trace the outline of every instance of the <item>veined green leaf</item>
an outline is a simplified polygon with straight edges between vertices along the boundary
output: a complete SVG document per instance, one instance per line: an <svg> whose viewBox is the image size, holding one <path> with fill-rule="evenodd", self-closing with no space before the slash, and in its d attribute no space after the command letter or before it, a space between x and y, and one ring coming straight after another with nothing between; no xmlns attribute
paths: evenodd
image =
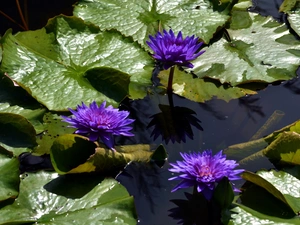
<svg viewBox="0 0 300 225"><path fill-rule="evenodd" d="M13 204L4 207L0 209L0 224L18 224L33 223L41 225L57 224L66 225L71 223L80 224L88 224L95 225L116 223L119 224L130 225L136 223L133 197L131 197L123 186L113 179L107 179L94 177L94 179L88 178L88 176L75 176L63 179L55 173L45 172L40 172L36 173L29 173L22 176L20 187L20 194ZM61 190L68 187L69 191Z"/></svg>
<svg viewBox="0 0 300 225"><path fill-rule="evenodd" d="M171 1L165 0L126 0L126 7L124 7L124 0L111 0L107 1L97 0L83 0L78 3L74 10L74 15L79 17L100 27L100 29L115 29L127 36L132 36L133 39L143 46L147 48L146 44L146 40L148 40L148 35L155 35L158 30L171 28L175 32L182 31L184 36L191 35L199 36L207 44L218 28L224 26L229 17L228 15L223 15L217 12L214 12L210 3L206 1L200 1L196 2L192 0L175 0Z"/></svg>
<svg viewBox="0 0 300 225"><path fill-rule="evenodd" d="M229 29L228 32L232 41L228 41L224 39L219 40L210 46L203 49L207 51L193 62L195 67L191 69L199 78L208 77L220 80L221 83L229 83L234 86L244 83L255 82L272 82L280 80L287 80L296 76L296 71L300 63L300 41L295 38L284 25L277 22L270 17L266 18L253 13L247 13L252 21L251 26L247 26L243 29Z"/></svg>
<svg viewBox="0 0 300 225"><path fill-rule="evenodd" d="M138 44L116 32L110 31L100 32L99 28L92 25L87 25L82 20L75 17L58 16L50 20L46 27L36 31L21 32L14 36L9 31L1 40L4 51L1 70L8 73L12 79L25 89L30 94L49 109L58 111L65 110L69 107L74 108L83 101L87 104L93 101L102 103L105 99L108 103L116 106L127 94L134 98L145 97L147 85L151 84L151 74L153 63L152 59Z"/></svg>

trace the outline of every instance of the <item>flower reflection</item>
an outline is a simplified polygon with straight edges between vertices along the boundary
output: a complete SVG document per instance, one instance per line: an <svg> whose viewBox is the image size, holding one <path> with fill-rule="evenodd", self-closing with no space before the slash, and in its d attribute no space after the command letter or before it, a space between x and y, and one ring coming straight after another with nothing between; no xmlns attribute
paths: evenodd
<svg viewBox="0 0 300 225"><path fill-rule="evenodd" d="M187 199L176 199L170 200L177 206L169 210L170 213L169 216L178 221L177 224L192 225L196 225L221 224L220 217L220 209L215 205L211 203L207 202L203 195L197 195L188 193L184 193Z"/></svg>
<svg viewBox="0 0 300 225"><path fill-rule="evenodd" d="M204 130L203 129L200 124L202 122L194 116L197 114L192 110L188 108L176 106L176 107L172 106L159 104L159 109L160 107L161 112L151 116L152 119L146 128L154 127L153 132L152 130L151 136L156 140L160 135L167 145L171 139L172 144L176 142L181 143L181 141L186 142L186 136L192 140L194 135L193 133L192 126L193 126L200 130Z"/></svg>

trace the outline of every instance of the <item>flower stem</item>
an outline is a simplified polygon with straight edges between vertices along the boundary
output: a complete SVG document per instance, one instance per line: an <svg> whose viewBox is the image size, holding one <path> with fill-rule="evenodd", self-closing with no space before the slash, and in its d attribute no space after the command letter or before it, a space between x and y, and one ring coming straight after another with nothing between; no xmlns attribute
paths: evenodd
<svg viewBox="0 0 300 225"><path fill-rule="evenodd" d="M171 109L174 108L173 95L173 93L171 92L167 92L169 103L169 105Z"/></svg>
<svg viewBox="0 0 300 225"><path fill-rule="evenodd" d="M170 70L168 82L167 92L172 92L173 91L172 87L173 79L175 68L175 66L172 66Z"/></svg>

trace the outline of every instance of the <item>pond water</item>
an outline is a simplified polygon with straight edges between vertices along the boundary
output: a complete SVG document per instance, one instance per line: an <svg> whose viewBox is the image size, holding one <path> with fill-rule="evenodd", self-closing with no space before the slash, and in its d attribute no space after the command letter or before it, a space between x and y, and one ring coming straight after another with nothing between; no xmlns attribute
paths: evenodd
<svg viewBox="0 0 300 225"><path fill-rule="evenodd" d="M137 132L135 137L137 142L152 143L154 146L163 143L168 153L168 160L162 168L156 167L151 168L147 166L136 164L129 165L126 169L126 174L119 175L118 179L128 190L135 198L135 202L140 225L153 225L176 224L176 220L168 216L170 214L169 210L177 206L169 200L176 199L186 199L184 192L192 193L192 188L178 191L171 193L171 189L175 186L178 181L168 181L168 178L172 177L172 173L168 171L169 166L168 162L174 162L182 159L178 152L201 151L208 149L212 149L215 153L220 150L226 148L231 145L249 141L272 116L277 115L277 119L259 135L266 135L300 119L300 115L295 108L300 99L300 82L298 78L277 84L277 85L268 85L265 89L258 91L258 95L247 96L240 99L228 101L228 103L222 100L214 99L204 103L198 103L173 95L174 106L188 107L196 113L196 117L200 120L203 131L193 127L194 136L193 140L187 137L185 143L173 143L171 141L167 144L158 137L155 142L150 136L154 127L146 128L151 120L151 116L159 112L158 104L164 104L168 105L168 95L150 95L144 99L130 102L132 113L137 118L136 127ZM262 168L269 169L274 167L266 158L253 163L249 163L240 167L251 171L255 171ZM240 181L235 183L238 187L242 185L244 181Z"/></svg>

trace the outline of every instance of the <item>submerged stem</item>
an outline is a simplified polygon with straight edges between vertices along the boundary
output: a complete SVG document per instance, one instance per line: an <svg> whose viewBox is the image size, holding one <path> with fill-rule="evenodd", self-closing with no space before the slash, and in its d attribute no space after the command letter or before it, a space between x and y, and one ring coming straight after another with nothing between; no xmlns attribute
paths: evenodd
<svg viewBox="0 0 300 225"><path fill-rule="evenodd" d="M172 66L170 70L170 72L168 82L167 92L172 92L173 91L172 86L174 73L175 69L175 66Z"/></svg>

